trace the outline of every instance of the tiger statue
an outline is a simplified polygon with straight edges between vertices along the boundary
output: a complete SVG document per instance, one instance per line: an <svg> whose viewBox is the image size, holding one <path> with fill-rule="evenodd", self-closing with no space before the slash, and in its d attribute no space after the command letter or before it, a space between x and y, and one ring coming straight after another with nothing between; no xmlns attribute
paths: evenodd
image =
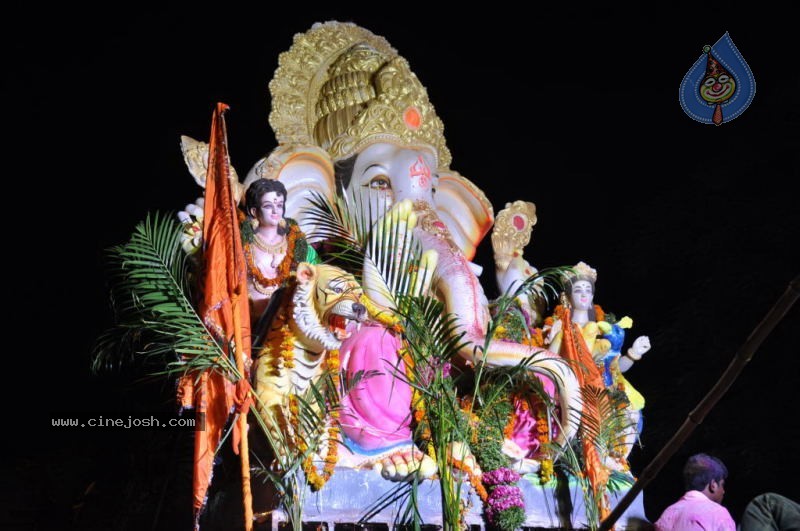
<svg viewBox="0 0 800 531"><path fill-rule="evenodd" d="M351 322L362 323L367 317L367 309L361 302L363 291L352 275L335 266L303 262L298 265L294 284L277 296L276 308L260 343L253 369L256 407L276 441L292 440L285 435L292 433L291 421L290 402L293 396L302 397L327 369L338 374L338 366L332 367L330 361L324 363L328 354L339 349Z"/></svg>

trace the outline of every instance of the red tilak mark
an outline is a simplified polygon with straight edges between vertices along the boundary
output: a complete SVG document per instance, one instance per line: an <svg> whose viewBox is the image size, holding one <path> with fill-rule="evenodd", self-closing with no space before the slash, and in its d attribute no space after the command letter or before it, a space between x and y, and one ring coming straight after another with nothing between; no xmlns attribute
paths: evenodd
<svg viewBox="0 0 800 531"><path fill-rule="evenodd" d="M412 164L409 170L412 181L415 177L419 177L419 184L421 187L425 187L429 184L431 172L429 168L421 155L420 155L415 163Z"/></svg>

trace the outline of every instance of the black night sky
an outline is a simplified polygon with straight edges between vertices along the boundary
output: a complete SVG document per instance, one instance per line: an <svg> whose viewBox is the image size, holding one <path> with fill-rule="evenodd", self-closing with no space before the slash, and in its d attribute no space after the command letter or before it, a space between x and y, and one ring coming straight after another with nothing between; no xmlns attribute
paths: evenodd
<svg viewBox="0 0 800 531"><path fill-rule="evenodd" d="M643 444L632 456L634 472L641 472L725 369L737 350L798 272L800 233L800 123L798 47L786 12L719 12L696 5L690 14L645 7L632 12L603 7L522 12L501 9L433 17L420 7L392 7L397 17L353 8L314 10L298 4L276 10L196 12L132 9L117 12L29 9L5 19L2 33L4 130L6 264L10 266L5 301L11 344L6 350L6 400L0 524L17 529L170 529L188 493L180 489L191 446L142 431L72 431L50 427L52 414L144 411L169 407L170 384L140 381L141 374L91 376L89 369L91 344L111 322L104 276L104 248L123 242L148 211L177 211L201 194L180 158L179 135L207 139L214 102L226 101L231 157L241 176L276 144L268 123L268 81L294 35L323 20L353 21L384 37L409 61L443 120L454 168L483 189L497 211L516 198L536 202L539 221L525 256L538 268L587 262L599 271L596 301L608 311L634 318L631 336L649 334L654 348L626 376L647 398ZM681 494L680 468L688 455L702 451L719 456L731 469L725 504L737 520L748 499L769 490L800 500L797 459L800 308L795 307L774 330L736 383L645 492L646 513L653 520ZM750 108L738 119L718 127L698 124L681 112L676 88L705 45L714 43L727 30L754 72L758 91ZM486 269L482 279L490 295L495 293L488 236L475 260Z"/></svg>

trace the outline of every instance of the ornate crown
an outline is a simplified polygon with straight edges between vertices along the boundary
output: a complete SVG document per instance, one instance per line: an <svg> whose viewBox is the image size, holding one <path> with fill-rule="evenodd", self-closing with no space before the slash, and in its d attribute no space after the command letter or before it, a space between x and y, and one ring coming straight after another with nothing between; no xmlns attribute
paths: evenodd
<svg viewBox="0 0 800 531"><path fill-rule="evenodd" d="M597 275L596 270L584 262L582 260L572 268L572 271L567 274L569 281L573 282L579 280L586 280L594 284L596 283Z"/></svg>
<svg viewBox="0 0 800 531"><path fill-rule="evenodd" d="M505 270L515 256L522 256L524 247L530 242L532 229L537 222L536 208L534 203L523 201L516 201L512 203L506 203L505 208L497 214L492 232L491 239L496 264L499 269Z"/></svg>
<svg viewBox="0 0 800 531"><path fill-rule="evenodd" d="M317 145L326 150L334 161L349 157L368 145L377 142L389 142L405 146L427 145L435 149L440 169L449 167L451 158L443 133L443 126L428 98L427 91L410 69L407 61L398 55L385 39L351 23L328 22L315 24L307 33L295 35L293 46L280 55L278 68L269 86L272 97L272 110L269 121L280 145Z"/></svg>

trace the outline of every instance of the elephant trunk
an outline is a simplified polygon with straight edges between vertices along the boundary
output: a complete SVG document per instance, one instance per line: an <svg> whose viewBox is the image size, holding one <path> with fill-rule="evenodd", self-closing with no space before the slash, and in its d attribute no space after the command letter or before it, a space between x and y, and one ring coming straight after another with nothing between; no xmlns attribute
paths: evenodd
<svg viewBox="0 0 800 531"><path fill-rule="evenodd" d="M558 391L557 404L560 409L560 426L559 435L555 442L561 445L576 435L579 427L579 417L576 413L582 411L583 406L580 385L574 373L566 361L556 354L544 349L538 349L517 343L493 339L484 353L477 349L485 344L486 337L467 334L463 337L467 345L458 353L472 363L484 362L488 367L513 366L526 364L527 369L540 377L548 378L554 382Z"/></svg>
<svg viewBox="0 0 800 531"><path fill-rule="evenodd" d="M455 316L459 331L464 333L465 346L459 354L471 363L483 362L490 366L513 366L527 362L528 369L538 375L552 379L556 384L561 414L561 428L558 443L563 443L577 433L579 416L573 413L582 411L582 401L579 382L566 361L549 351L507 341L491 340L485 352L480 351L487 343L487 324L489 320L488 301L479 280L469 267L469 263L435 217L420 218L420 222L414 230L424 250L434 249L438 254L435 279L438 294L444 301L447 312Z"/></svg>

